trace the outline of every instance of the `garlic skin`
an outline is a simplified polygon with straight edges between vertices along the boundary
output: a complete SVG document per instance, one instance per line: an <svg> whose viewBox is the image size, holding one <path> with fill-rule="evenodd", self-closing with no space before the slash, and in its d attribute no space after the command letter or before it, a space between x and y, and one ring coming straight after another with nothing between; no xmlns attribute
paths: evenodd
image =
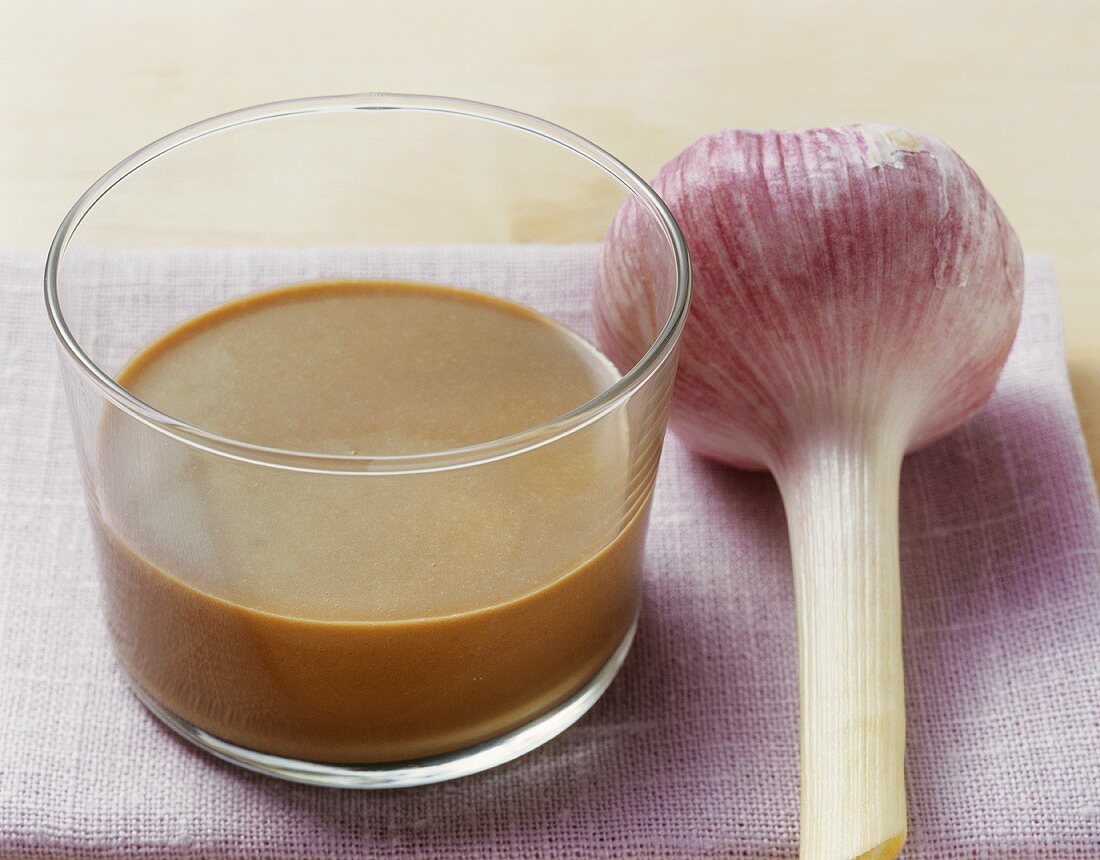
<svg viewBox="0 0 1100 860"><path fill-rule="evenodd" d="M910 451L948 433L980 407L989 396L1015 335L1022 299L1023 254L1011 226L975 174L954 151L934 137L891 126L859 125L794 132L723 131L703 138L666 165L652 184L672 209L685 234L692 260L694 301L681 342L678 374L670 418L673 429L697 451L742 468L773 469L809 425L848 420L853 410L875 415L898 411ZM631 201L616 215L605 242L596 297L603 346L615 362L625 364L658 332L657 319L640 319L635 308L651 304L655 287L631 238L643 231L645 214Z"/></svg>
<svg viewBox="0 0 1100 860"><path fill-rule="evenodd" d="M692 260L694 300L682 338L669 423L694 450L734 466L773 471L787 511L798 612L802 755L802 858L894 858L905 840L904 704L898 552L898 491L902 456L950 432L978 409L991 394L1020 322L1023 282L1023 251L1005 216L971 169L939 139L907 129L876 124L787 132L722 131L701 139L666 165L653 183L683 228ZM617 213L605 241L596 290L597 333L604 351L622 367L633 363L664 321L655 304L660 273L653 270L641 209L631 201Z"/></svg>

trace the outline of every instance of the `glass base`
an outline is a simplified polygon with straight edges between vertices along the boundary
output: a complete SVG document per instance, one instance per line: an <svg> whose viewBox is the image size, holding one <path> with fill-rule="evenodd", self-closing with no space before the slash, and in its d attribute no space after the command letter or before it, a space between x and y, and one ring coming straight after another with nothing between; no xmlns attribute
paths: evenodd
<svg viewBox="0 0 1100 860"><path fill-rule="evenodd" d="M626 658L634 638L637 622L636 618L608 661L586 685L553 709L521 727L490 740L446 754L415 760L372 765L348 765L311 762L267 754L236 745L207 733L163 707L130 679L132 690L148 710L179 735L214 756L252 771L294 782L331 787L373 789L409 787L450 780L483 771L520 757L554 738L582 717L595 703L609 686Z"/></svg>

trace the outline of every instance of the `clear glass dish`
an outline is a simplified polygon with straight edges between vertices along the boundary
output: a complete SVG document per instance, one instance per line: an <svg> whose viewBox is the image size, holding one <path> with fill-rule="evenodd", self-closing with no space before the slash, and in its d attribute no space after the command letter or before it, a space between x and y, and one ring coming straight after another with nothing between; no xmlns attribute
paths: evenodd
<svg viewBox="0 0 1100 860"><path fill-rule="evenodd" d="M521 113L453 98L363 93L280 102L225 114L175 132L131 155L89 188L63 221L48 256L46 290L98 554L107 624L122 666L139 698L171 728L214 755L257 771L301 782L348 787L408 786L459 777L511 760L554 737L587 711L611 682L630 648L638 608L644 533L689 290L687 253L676 223L660 199L637 175L600 148L558 126ZM228 301L295 282L373 278L445 284L519 301L592 340L591 269L572 242L598 239L623 201L631 197L652 217L643 276L658 279L664 327L600 393L562 415L500 438L447 450L350 453L276 448L218 434L155 409L117 381L122 368L143 347L182 322ZM485 579L517 584L507 600L447 613L371 616L369 566L385 553L400 553L402 581L427 593L447 542L485 528L489 509L497 516L493 540L506 533L511 552L486 552ZM298 606L273 609L242 571L286 556L303 560ZM363 607L319 615L331 576L362 578ZM226 518L246 518L257 536L255 558L224 552ZM580 475L547 497L532 478L565 467ZM341 522L340 551L320 541L317 523L332 516ZM236 487L231 506L210 504L210 485ZM196 594L186 602L166 596L165 581ZM422 515L426 497L439 515Z"/></svg>

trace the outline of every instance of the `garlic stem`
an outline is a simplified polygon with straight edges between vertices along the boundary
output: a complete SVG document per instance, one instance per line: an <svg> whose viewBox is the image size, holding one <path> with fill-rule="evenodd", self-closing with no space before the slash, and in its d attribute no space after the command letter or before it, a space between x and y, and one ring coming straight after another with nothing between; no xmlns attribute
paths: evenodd
<svg viewBox="0 0 1100 860"><path fill-rule="evenodd" d="M866 427L807 440L783 458L776 471L787 513L796 595L801 713L802 860L846 860L896 857L906 834L904 767L905 728L898 543L898 506L900 471L905 436L884 428Z"/></svg>

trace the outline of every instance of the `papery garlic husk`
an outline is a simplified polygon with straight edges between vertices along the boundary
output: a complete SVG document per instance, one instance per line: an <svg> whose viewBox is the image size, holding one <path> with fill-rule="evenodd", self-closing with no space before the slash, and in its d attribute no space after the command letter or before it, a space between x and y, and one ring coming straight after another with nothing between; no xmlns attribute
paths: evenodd
<svg viewBox="0 0 1100 860"><path fill-rule="evenodd" d="M903 454L949 433L989 398L1014 338L1022 304L1023 254L1014 232L981 181L953 150L934 137L892 126L859 125L786 133L726 130L699 140L662 169L654 184L684 230L692 261L694 298L682 341L670 418L673 429L695 450L738 467L771 470L780 488L788 518L798 614L802 773L802 858L895 857L905 839L904 706L898 542L899 474ZM659 258L644 235L644 213L631 201L619 212L604 243L596 294L598 334L606 354L625 367L656 334L659 273L648 264Z"/></svg>

